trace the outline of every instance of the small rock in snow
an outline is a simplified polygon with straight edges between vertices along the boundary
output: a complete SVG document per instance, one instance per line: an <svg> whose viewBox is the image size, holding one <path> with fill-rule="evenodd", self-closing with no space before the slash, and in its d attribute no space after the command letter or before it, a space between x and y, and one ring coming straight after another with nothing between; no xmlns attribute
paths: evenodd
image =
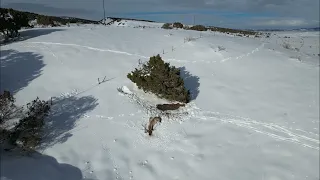
<svg viewBox="0 0 320 180"><path fill-rule="evenodd" d="M133 94L127 86L122 86L120 89L123 93L128 94Z"/></svg>

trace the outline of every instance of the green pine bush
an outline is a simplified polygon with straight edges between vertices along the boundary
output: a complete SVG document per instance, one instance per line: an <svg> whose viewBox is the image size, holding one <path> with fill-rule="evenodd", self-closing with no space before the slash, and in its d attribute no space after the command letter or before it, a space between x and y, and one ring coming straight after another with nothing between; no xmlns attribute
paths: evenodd
<svg viewBox="0 0 320 180"><path fill-rule="evenodd" d="M37 18L37 23L42 25L49 26L49 25L54 26L54 21L52 17L41 15L40 14Z"/></svg>
<svg viewBox="0 0 320 180"><path fill-rule="evenodd" d="M205 26L201 25L197 25L190 27L190 30L203 31L207 31L207 28Z"/></svg>
<svg viewBox="0 0 320 180"><path fill-rule="evenodd" d="M47 101L41 100L37 97L36 99L31 102L27 104L27 109L26 116L20 120L18 124L15 126L13 131L11 135L10 136L10 143L13 145L19 144L21 146L26 149L30 149L32 150L39 146L41 141L42 137L41 133L45 122L44 121L45 119L49 114L51 108L49 102Z"/></svg>
<svg viewBox="0 0 320 180"><path fill-rule="evenodd" d="M0 24L1 24L0 28L0 32L3 34L5 41L7 41L11 38L14 38L19 36L20 34L17 32L23 27L30 27L30 25L28 23L28 18L25 14L17 12L12 9L2 9L1 7L0 12Z"/></svg>
<svg viewBox="0 0 320 180"><path fill-rule="evenodd" d="M163 24L162 28L165 29L172 29L172 27L170 23L166 23L164 24Z"/></svg>
<svg viewBox="0 0 320 180"><path fill-rule="evenodd" d="M0 125L4 124L4 123L13 118L12 116L17 110L17 106L15 104L15 99L12 94L8 91L4 91L3 93L0 93Z"/></svg>
<svg viewBox="0 0 320 180"><path fill-rule="evenodd" d="M150 92L154 94L160 98L163 98L172 101L177 101L183 103L188 103L190 100L190 91L185 88L183 79L180 76L180 70L174 66L170 66L170 64L163 61L159 54L156 56L151 57L147 63L143 64L141 68L134 68L136 69L126 76L141 89L145 92Z"/></svg>
<svg viewBox="0 0 320 180"><path fill-rule="evenodd" d="M183 28L183 24L179 22L175 22L174 24L173 22L173 27L176 28L181 28L182 29Z"/></svg>
<svg viewBox="0 0 320 180"><path fill-rule="evenodd" d="M0 94L0 144L9 144L15 147L20 147L26 150L34 150L38 145L39 147L42 137L42 132L45 121L45 118L49 115L51 107L48 101L41 100L38 98L27 104L27 108L24 113L23 107L18 108L15 104L15 99L10 91L5 91ZM17 118L20 120L15 123L14 127L10 129L6 129L5 126L1 126L5 123Z"/></svg>

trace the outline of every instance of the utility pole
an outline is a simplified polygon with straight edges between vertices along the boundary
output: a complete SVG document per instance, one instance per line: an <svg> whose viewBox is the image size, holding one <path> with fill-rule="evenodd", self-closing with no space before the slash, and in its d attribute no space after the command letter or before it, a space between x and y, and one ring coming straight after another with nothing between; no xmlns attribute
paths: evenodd
<svg viewBox="0 0 320 180"><path fill-rule="evenodd" d="M193 25L195 25L195 15L193 15Z"/></svg>
<svg viewBox="0 0 320 180"><path fill-rule="evenodd" d="M103 18L103 22L106 26L106 22L105 24L106 21L105 12L105 4L104 0L103 1L103 10L104 14Z"/></svg>

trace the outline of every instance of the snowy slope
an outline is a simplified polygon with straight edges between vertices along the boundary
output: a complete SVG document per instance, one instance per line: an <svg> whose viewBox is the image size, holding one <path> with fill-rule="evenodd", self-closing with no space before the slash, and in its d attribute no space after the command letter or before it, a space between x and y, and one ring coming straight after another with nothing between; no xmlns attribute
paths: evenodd
<svg viewBox="0 0 320 180"><path fill-rule="evenodd" d="M129 20L119 20L121 21L117 21L112 24L112 26L125 27L141 27L143 26L149 28L161 28L164 23L148 22L139 21Z"/></svg>
<svg viewBox="0 0 320 180"><path fill-rule="evenodd" d="M38 29L27 30L21 33L27 40L9 44L1 47L1 90L6 89L16 92L17 104L24 104L38 96L43 99L54 98L53 112L48 121L44 143L40 150L45 155L38 157L27 157L19 159L9 156L1 160L1 179L25 179L25 173L31 179L77 179L98 180L125 179L148 180L213 180L300 180L304 179L313 180L319 179L319 57L312 54L319 54L319 33L289 33L295 39L304 39L304 45L299 52L283 48L282 41L283 34L272 35L271 38L249 38L228 36L220 33L202 32L200 38L200 32L180 30L165 30L157 28L140 29L129 27L83 25L78 27ZM150 95L143 95L125 76L137 66L139 61L146 61L149 57L159 53L167 61L176 66L181 67L187 86L192 91L193 101L173 119L168 120L165 116L162 124L157 127L154 137L149 137L144 133L142 124L146 123L150 115L154 115L158 112L147 111L145 107L158 101ZM116 88L127 86L135 95L122 95ZM194 41L184 42L185 37L198 37ZM107 81L99 85L97 81L105 77ZM301 41L290 41L293 47ZM300 56L301 61L293 57ZM28 166L27 172L22 166Z"/></svg>

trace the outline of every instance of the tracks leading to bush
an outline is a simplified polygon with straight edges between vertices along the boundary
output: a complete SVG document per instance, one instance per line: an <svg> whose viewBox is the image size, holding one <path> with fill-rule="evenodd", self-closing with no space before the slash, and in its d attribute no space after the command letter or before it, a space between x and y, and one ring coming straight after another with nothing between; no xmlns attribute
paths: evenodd
<svg viewBox="0 0 320 180"><path fill-rule="evenodd" d="M190 121L194 121L194 126L197 126L199 123L212 122L214 121L228 124L242 128L245 128L254 132L262 134L267 136L277 141L287 142L299 145L310 149L319 150L319 134L310 133L306 133L302 134L299 132L306 132L306 131L289 128L272 123L261 122L253 119L216 112L211 111L197 110L195 106L195 110L190 110L188 115L181 115L175 118L181 121L172 121L170 122L184 123L184 121L188 123L193 123ZM151 115L150 113L134 112L136 113L122 114L117 115L119 116L91 115L84 115L84 118L98 118L107 120L111 123L119 125L128 128L132 130L139 130L139 125L135 123L128 120L125 122L118 122L120 121L115 119L119 118L123 118L135 116L137 115L147 117ZM179 137L181 140L181 134L176 134L170 131L170 134L175 135L172 137ZM175 138L171 141L178 140ZM189 121L185 119L193 119ZM167 143L171 140L167 140L166 144Z"/></svg>
<svg viewBox="0 0 320 180"><path fill-rule="evenodd" d="M190 123L195 127L201 124L205 123L218 122L227 124L241 128L244 128L257 133L264 135L277 141L287 142L311 149L319 151L319 135L301 130L286 127L273 123L263 122L249 118L216 112L203 110L197 107L196 104L192 103L185 108L182 108L175 113L170 117L163 116L162 112L154 107L153 106L136 95L123 95L129 98L129 101L138 105L142 110L126 114L120 114L116 116L94 115L84 115L84 118L95 118L104 119L114 124L128 128L135 131L140 131L140 125L143 121L134 122L129 120L129 117L138 116L145 117L141 119L147 119L151 116L162 116L167 124L165 128L159 130L164 132L157 132L161 135L158 137L163 148L167 147L168 143L179 140L183 140L185 137L185 132L181 128L179 133L175 132L171 132L166 129L170 123ZM116 119L119 118L127 119L124 123ZM139 137L142 142L144 137ZM181 148L179 151L183 151ZM159 137L164 136L166 137ZM167 138L169 139L162 139Z"/></svg>

